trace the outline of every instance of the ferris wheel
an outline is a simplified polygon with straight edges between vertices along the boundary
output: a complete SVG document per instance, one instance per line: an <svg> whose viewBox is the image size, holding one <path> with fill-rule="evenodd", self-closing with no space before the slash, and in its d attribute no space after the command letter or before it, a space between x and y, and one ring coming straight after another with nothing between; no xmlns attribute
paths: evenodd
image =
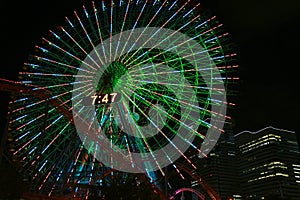
<svg viewBox="0 0 300 200"><path fill-rule="evenodd" d="M174 162L179 159L192 170L197 170L197 165L185 152L192 152L200 158L207 156L223 131L224 122L230 118L226 113L227 107L235 104L227 101L230 90L230 85L238 79L235 75L237 65L229 34L224 29L222 24L196 1L166 0L105 0L92 2L79 11L75 11L73 17L66 17L63 25L54 30L49 30L49 35L42 38L40 43L35 46L35 52L25 64L19 76L22 83L30 87L32 91L47 91L47 96L42 98L28 94L14 94L10 103L9 120L9 136L13 139L14 150L11 154L14 159L19 161L24 173L28 175L34 192L50 196L70 194L74 197L86 197L90 195L104 195L105 186L131 182L136 187L142 180L147 180L156 193L169 191L173 191L173 198L184 191L194 192L192 189L183 189L190 186L179 185L171 188L171 183L164 181L164 187L157 181L168 175L164 169L168 168L183 180L186 176ZM138 174L146 174L144 179ZM115 177L120 181L114 183Z"/></svg>

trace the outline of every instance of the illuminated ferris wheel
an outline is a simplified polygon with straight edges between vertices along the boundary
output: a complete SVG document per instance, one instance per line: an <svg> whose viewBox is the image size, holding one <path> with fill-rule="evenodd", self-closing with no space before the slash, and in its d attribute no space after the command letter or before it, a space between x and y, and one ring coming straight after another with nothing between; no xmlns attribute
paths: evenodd
<svg viewBox="0 0 300 200"><path fill-rule="evenodd" d="M215 16L204 10L201 3L195 1L139 0L93 1L74 14L72 18L66 17L65 24L52 31L35 46L35 52L25 64L20 75L21 82L36 91L47 91L47 98L40 98L36 96L23 94L15 94L10 102L9 123L9 133L15 149L11 156L20 162L24 173L31 177L32 189L35 193L49 195L71 195L75 197L106 196L109 186L131 183L136 190L141 183L150 183L143 186L158 195L163 194L169 198L174 198L185 191L195 193L186 182L184 185L168 182L166 168L174 172L174 180L186 178L182 168L173 163L180 158L190 170L197 170L197 165L185 152L192 152L200 157L206 156L213 147L222 131L225 120L230 119L226 114L226 107L234 105L226 100L230 93L229 86L239 78L234 77L237 67L229 36Z"/></svg>

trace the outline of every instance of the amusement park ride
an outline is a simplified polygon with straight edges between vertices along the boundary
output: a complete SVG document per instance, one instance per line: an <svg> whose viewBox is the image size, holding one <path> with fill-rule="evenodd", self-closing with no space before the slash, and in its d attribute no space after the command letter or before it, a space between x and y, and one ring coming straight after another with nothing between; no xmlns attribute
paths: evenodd
<svg viewBox="0 0 300 200"><path fill-rule="evenodd" d="M30 190L23 194L23 198L32 199L175 199L221 199L215 190L198 175L197 161L209 153L208 146L203 154L201 145L209 136L210 128L222 134L223 124L214 121L230 120L224 111L234 104L225 100L231 93L230 86L238 79L235 75L237 66L229 34L222 28L222 24L196 1L166 0L113 0L91 2L91 5L83 6L82 12L74 12L74 18L66 18L66 24L50 31L47 37L43 37L41 43L35 46L35 52L24 65L23 71L19 73L19 81L0 79L0 90L11 94L5 132L1 142L0 153L8 159L29 178ZM111 156L109 162L103 162L97 155L98 152L116 148L128 153L132 166L148 166L138 174L123 170L112 161L115 157ZM88 130L79 126L76 121L77 116L88 127L97 127L111 146L103 147L93 139L94 135L84 133ZM135 163L132 155L138 154L149 155L154 161L159 160L157 151L163 149L165 159L170 161L168 165L163 165L158 161L154 164L142 163ZM194 140L190 141L180 131L192 133ZM173 152L165 151L169 143L173 144ZM186 142L189 147L183 151L179 146ZM131 134L130 131L138 133L144 137ZM180 137L180 144L173 142ZM215 144L218 138L214 138L211 145ZM162 41L155 40L159 35ZM88 98L92 102L83 102ZM174 155L180 153L179 159ZM195 47L201 45L200 50Z"/></svg>

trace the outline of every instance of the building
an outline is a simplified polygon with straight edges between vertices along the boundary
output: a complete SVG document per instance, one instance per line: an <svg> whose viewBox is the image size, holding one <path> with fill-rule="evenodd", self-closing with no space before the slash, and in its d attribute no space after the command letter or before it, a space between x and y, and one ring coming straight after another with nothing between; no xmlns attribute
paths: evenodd
<svg viewBox="0 0 300 200"><path fill-rule="evenodd" d="M197 163L197 168L198 166L200 176L218 193L222 200L238 200L242 199L240 188L238 173L238 169L236 146L235 146L233 133L231 129L231 126L227 124L224 128L225 132L221 134L219 139L217 143L213 149L206 158L200 159ZM196 187L196 185L193 186Z"/></svg>
<svg viewBox="0 0 300 200"><path fill-rule="evenodd" d="M243 199L288 199L293 200L300 199L300 153L295 132L271 127L267 127L256 132L244 131L234 136L238 150L237 159L238 157L242 193Z"/></svg>

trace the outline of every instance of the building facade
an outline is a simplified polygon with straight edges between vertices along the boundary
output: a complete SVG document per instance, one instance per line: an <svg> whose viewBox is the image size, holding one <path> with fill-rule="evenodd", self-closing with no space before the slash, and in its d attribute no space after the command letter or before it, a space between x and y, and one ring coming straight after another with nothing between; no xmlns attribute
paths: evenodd
<svg viewBox="0 0 300 200"><path fill-rule="evenodd" d="M244 131L234 136L235 142L238 148L237 155L240 181L243 199L286 199L295 200L300 199L300 153L297 141L297 137L295 132L271 127L267 127L256 132Z"/></svg>
<svg viewBox="0 0 300 200"><path fill-rule="evenodd" d="M217 143L207 157L202 159L198 160L197 165L199 172L200 176L218 193L222 200L238 200L242 199L240 186L238 174L237 151L231 126L227 124L224 128L225 132L221 134L219 139ZM194 187L197 185L193 185Z"/></svg>

